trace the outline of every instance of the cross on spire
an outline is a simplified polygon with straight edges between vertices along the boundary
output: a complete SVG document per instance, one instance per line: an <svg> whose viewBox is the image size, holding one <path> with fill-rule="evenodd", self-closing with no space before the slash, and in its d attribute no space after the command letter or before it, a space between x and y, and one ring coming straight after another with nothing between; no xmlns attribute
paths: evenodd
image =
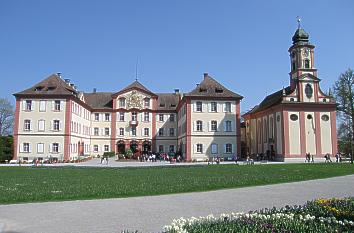
<svg viewBox="0 0 354 233"><path fill-rule="evenodd" d="M302 28L301 27L301 20L300 16L295 17L297 18L298 25L298 29Z"/></svg>

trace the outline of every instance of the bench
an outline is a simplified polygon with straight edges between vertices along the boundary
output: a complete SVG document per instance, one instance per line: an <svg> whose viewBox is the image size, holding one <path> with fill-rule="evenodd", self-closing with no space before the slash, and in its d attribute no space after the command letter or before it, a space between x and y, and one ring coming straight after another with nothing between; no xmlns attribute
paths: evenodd
<svg viewBox="0 0 354 233"><path fill-rule="evenodd" d="M10 162L8 163L13 164L17 164L19 162L16 160L10 160Z"/></svg>

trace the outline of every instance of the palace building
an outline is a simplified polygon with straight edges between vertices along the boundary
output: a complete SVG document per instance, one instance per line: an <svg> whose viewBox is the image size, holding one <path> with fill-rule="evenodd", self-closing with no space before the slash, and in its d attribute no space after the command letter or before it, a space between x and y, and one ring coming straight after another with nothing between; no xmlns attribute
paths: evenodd
<svg viewBox="0 0 354 233"><path fill-rule="evenodd" d="M16 100L16 105L14 135L14 160L30 160L36 158L56 158L62 161L69 161L84 155L101 155L105 152L125 153L129 148L136 153L153 152L179 152L186 161L198 161L217 156L224 157L231 157L235 154L240 154L240 102L243 97L231 91L206 74L201 82L190 92L182 93L177 89L171 93L154 93L148 89L136 80L128 86L114 93L93 91L92 93L81 92L67 79L63 80L60 74L53 74L30 88L15 94Z"/></svg>
<svg viewBox="0 0 354 233"><path fill-rule="evenodd" d="M314 60L315 56L314 49L316 47L309 42L309 36L300 25L292 38L293 43L288 51L290 56L290 85L274 93L269 95L258 105L243 115L245 122L246 130L246 150L249 155L266 154L278 160L289 160L299 158L304 159L307 152L316 157L322 157L326 154L335 155L337 151L336 112L336 104L334 98L324 93L320 87L320 80L317 75L317 71Z"/></svg>

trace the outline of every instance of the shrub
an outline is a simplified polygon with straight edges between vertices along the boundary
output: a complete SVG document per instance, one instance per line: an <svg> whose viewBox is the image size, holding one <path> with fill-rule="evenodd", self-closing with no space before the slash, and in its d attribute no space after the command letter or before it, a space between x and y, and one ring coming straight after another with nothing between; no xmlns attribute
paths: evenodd
<svg viewBox="0 0 354 233"><path fill-rule="evenodd" d="M131 149L128 149L125 154L125 156L127 159L131 159L133 155L133 153Z"/></svg>
<svg viewBox="0 0 354 233"><path fill-rule="evenodd" d="M115 156L115 152L104 152L103 157L114 157Z"/></svg>

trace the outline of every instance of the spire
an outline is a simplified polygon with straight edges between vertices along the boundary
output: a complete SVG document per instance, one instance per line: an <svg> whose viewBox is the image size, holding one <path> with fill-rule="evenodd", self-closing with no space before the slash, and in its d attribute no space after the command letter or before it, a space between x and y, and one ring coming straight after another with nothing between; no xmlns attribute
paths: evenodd
<svg viewBox="0 0 354 233"><path fill-rule="evenodd" d="M292 38L293 44L308 44L309 42L309 35L301 26L301 19L298 15L296 18L297 18L298 28L295 33L293 37Z"/></svg>

